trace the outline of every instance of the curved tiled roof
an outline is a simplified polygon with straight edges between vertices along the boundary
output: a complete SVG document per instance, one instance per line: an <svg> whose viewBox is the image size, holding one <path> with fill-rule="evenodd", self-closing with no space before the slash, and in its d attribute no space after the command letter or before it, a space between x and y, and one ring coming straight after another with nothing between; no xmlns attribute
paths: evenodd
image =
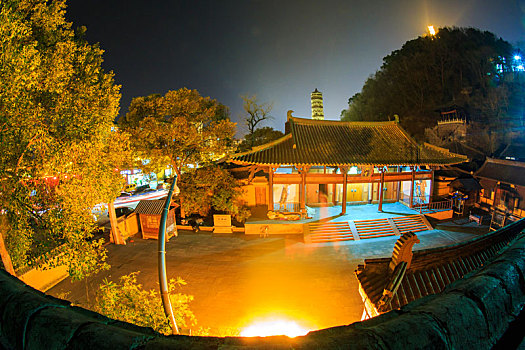
<svg viewBox="0 0 525 350"><path fill-rule="evenodd" d="M165 201L165 199L161 199L159 200L141 200L138 204L134 211L135 213L142 214L157 215L161 215L164 207Z"/></svg>
<svg viewBox="0 0 525 350"><path fill-rule="evenodd" d="M257 147L250 151L232 156L232 161L248 164L275 165L283 164L304 165L325 165L329 166L358 165L431 165L460 163L466 161L466 157L429 144L419 145L403 130L397 122L347 122L324 120L323 121L291 117L288 121L290 125L290 133L279 139L264 145Z"/></svg>
<svg viewBox="0 0 525 350"><path fill-rule="evenodd" d="M365 302L368 314L371 316L397 309L415 300L425 296L442 292L448 285L476 269L484 265L495 256L499 255L502 249L515 239L525 227L525 219L522 219L494 232L463 242L452 245L413 252L413 256L409 267L403 277L396 292L387 304L382 304L381 300L385 288L388 284L392 274L389 268L393 258L385 258L365 259L365 265L359 265L355 272L360 285L360 292Z"/></svg>
<svg viewBox="0 0 525 350"><path fill-rule="evenodd" d="M474 176L479 178L492 180L521 186L525 186L525 163L516 161L488 158L487 158L485 162L475 174Z"/></svg>

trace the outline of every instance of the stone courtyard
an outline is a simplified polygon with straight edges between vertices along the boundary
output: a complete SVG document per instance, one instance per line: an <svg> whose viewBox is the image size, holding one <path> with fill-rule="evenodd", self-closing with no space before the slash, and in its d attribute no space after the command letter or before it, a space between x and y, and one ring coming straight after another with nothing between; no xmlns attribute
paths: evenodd
<svg viewBox="0 0 525 350"><path fill-rule="evenodd" d="M220 334L226 331L239 331L256 321L282 319L292 320L307 330L311 330L349 324L361 320L363 307L354 270L365 258L390 256L397 237L390 237L338 243L305 244L300 236L283 236L264 238L240 234L214 235L208 232L197 233L180 231L179 236L171 239L167 244L167 263L168 279L179 276L188 283L179 292L195 296L190 306L198 320L198 327L210 328L210 335ZM138 281L147 289L158 289L157 256L157 241L132 238L126 246L108 245L108 259L111 269L100 273L87 281L91 302L98 286L104 278L116 280L123 275L140 270ZM413 248L417 250L457 243L487 232L487 228L462 219L438 225L434 230L417 233L421 242ZM48 294L65 298L80 305L86 305L86 282L72 282L66 279L50 290Z"/></svg>

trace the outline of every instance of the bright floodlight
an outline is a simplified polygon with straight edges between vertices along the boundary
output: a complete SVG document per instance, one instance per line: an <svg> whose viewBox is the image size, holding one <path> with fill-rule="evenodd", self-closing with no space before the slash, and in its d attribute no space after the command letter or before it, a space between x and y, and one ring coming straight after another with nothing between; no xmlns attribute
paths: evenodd
<svg viewBox="0 0 525 350"><path fill-rule="evenodd" d="M282 319L277 319L275 320L268 320L256 322L245 328L241 332L241 336L245 337L249 337L262 336L262 337L279 335L285 335L291 338L304 335L308 333L309 331L299 326L296 322Z"/></svg>
<svg viewBox="0 0 525 350"><path fill-rule="evenodd" d="M429 25L428 28L430 35L434 36L436 33L434 27L431 25Z"/></svg>
<svg viewBox="0 0 525 350"><path fill-rule="evenodd" d="M514 59L518 61L519 60L521 60L521 56L520 55L516 55L515 54Z"/></svg>

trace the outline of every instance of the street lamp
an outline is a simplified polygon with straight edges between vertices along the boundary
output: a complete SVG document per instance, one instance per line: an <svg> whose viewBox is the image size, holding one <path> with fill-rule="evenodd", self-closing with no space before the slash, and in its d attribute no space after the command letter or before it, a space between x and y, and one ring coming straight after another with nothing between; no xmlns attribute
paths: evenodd
<svg viewBox="0 0 525 350"><path fill-rule="evenodd" d="M165 257L166 249L166 224L172 196L174 192L178 195L180 191L176 184L177 180L176 174L171 184L170 189L163 208L159 230L158 241L158 267L160 290L163 305L166 316L170 321L172 330L172 334L179 334L179 333L169 295L166 267L166 261Z"/></svg>

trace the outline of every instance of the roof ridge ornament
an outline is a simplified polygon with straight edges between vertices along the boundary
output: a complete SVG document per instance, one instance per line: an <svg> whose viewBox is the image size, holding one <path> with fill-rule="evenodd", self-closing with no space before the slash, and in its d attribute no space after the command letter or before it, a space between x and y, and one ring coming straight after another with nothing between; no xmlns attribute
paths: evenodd
<svg viewBox="0 0 525 350"><path fill-rule="evenodd" d="M414 244L420 243L420 241L416 234L411 231L404 233L397 241L395 245L393 250L392 259L390 263L390 267L391 271L395 270L396 266L403 262L407 262L407 267L409 269L413 254L412 251Z"/></svg>
<svg viewBox="0 0 525 350"><path fill-rule="evenodd" d="M397 241L394 247L392 257L389 266L390 272L388 281L383 291L383 293L379 301L379 311L381 312L390 306L390 302L396 294L398 289L402 282L407 271L410 266L413 254L412 249L415 243L421 243L416 234L411 231L404 233Z"/></svg>
<svg viewBox="0 0 525 350"><path fill-rule="evenodd" d="M289 120L293 118L292 113L295 111L291 110L288 110L287 113L287 120Z"/></svg>

